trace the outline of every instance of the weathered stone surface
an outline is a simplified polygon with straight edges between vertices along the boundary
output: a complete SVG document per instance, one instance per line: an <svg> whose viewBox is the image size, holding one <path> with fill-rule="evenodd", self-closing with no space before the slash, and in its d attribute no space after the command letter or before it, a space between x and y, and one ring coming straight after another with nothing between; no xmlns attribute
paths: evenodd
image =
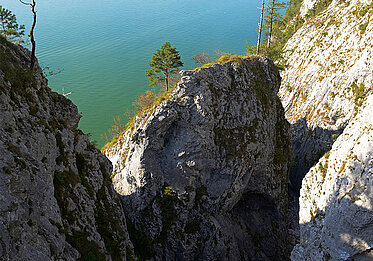
<svg viewBox="0 0 373 261"><path fill-rule="evenodd" d="M36 66L34 74L27 71L30 53L25 49L8 43L1 37L0 46L0 260L75 260L79 258L85 259L95 257L99 260L125 260L126 252L132 254L132 247L128 239L124 214L121 203L112 187L109 174L112 168L109 161L90 143L88 136L83 134L77 127L80 117L77 108L70 100L50 90L39 66Z"/></svg>
<svg viewBox="0 0 373 261"><path fill-rule="evenodd" d="M372 195L371 190L372 162L372 113L373 69L372 48L373 24L371 18L373 14L372 0L362 2L356 1L345 2L335 1L322 13L306 23L290 40L286 45L288 67L282 75L283 81L279 94L284 105L287 119L292 123L292 138L295 160L291 173L292 184L297 187L304 175L300 197L300 244L295 247L292 253L292 260L371 260L372 234Z"/></svg>
<svg viewBox="0 0 373 261"><path fill-rule="evenodd" d="M361 4L357 5L338 4L334 3L325 11L301 27L288 42L286 46L287 61L288 67L282 75L282 88L280 88L279 95L283 103L288 121L294 123L303 118L307 119L307 124L310 129L318 127L331 130L339 130L344 128L349 120L354 117L361 101L357 95L358 88L363 84L362 92L369 92L373 80L371 70L372 66L372 50L371 46L372 36L372 23L370 18L373 12L371 7L364 11L365 7ZM367 25L361 28L360 25Z"/></svg>
<svg viewBox="0 0 373 261"><path fill-rule="evenodd" d="M327 4L328 1L326 0L304 0L302 3L300 10L300 16L305 17L307 16L307 13L319 3L322 4ZM347 2L338 0L336 1L332 1L331 6L331 8L335 9L339 7L337 6L342 3L342 4L355 5L362 4L367 5L369 4L371 0L352 0Z"/></svg>
<svg viewBox="0 0 373 261"><path fill-rule="evenodd" d="M302 3L300 10L300 16L302 17L306 17L306 16L310 9L314 8L315 5L321 1L324 1L322 0L304 0Z"/></svg>
<svg viewBox="0 0 373 261"><path fill-rule="evenodd" d="M136 118L133 128L127 130L119 140L104 152L113 163L114 187L122 196L128 218L129 232L137 254L144 258L175 260L283 260L289 259L287 209L287 175L290 153L288 124L283 115L283 109L276 95L280 84L280 77L274 65L264 58L241 59L223 65L217 64L194 71L183 71L181 81L169 100Z"/></svg>
<svg viewBox="0 0 373 261"><path fill-rule="evenodd" d="M373 126L372 122L373 112L373 95L370 95L365 103L365 107L358 115L346 128L343 133L333 145L332 149L309 171L303 181L300 199L300 219L301 243L294 249L291 260L371 260L373 256L373 215L372 204L373 194L372 190L373 158Z"/></svg>
<svg viewBox="0 0 373 261"><path fill-rule="evenodd" d="M279 94L285 109L286 117L292 125L292 139L295 159L290 176L292 184L298 192L301 181L308 169L315 164L323 153L329 150L332 144L347 125L357 114L369 92L373 81L372 68L373 68L371 43L372 39L372 23L370 18L373 12L372 8L362 4L344 3L334 1L326 10L312 20L308 21L289 41L286 46L286 59L289 66L282 75L283 79Z"/></svg>

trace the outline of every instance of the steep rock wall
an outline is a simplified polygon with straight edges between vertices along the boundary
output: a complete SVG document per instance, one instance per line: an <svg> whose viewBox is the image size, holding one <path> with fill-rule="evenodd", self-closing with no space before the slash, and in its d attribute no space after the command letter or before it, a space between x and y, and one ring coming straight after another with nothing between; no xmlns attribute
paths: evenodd
<svg viewBox="0 0 373 261"><path fill-rule="evenodd" d="M299 190L301 181L305 174L330 147L333 142L348 124L358 113L364 101L371 90L371 85L373 80L372 69L372 57L372 7L358 2L344 2L334 1L325 11L305 24L289 41L286 46L286 56L288 67L282 75L283 79L279 94L285 109L286 117L292 125L292 136L295 159L295 163L292 168L291 179L294 186Z"/></svg>
<svg viewBox="0 0 373 261"><path fill-rule="evenodd" d="M283 115L283 109L276 95L280 84L279 72L270 61L260 58L241 59L221 65L217 64L191 72L184 71L180 82L169 100L137 117L133 127L127 130L119 140L104 152L114 165L113 176L114 187L122 196L129 222L131 239L138 255L142 258L177 260L285 260L289 257L287 209L287 175L290 152L288 125Z"/></svg>
<svg viewBox="0 0 373 261"><path fill-rule="evenodd" d="M4 39L0 37L0 260L71 260L97 258L94 260L123 260L132 254L132 246L128 239L124 214L121 203L112 187L109 174L112 168L110 163L90 142L88 137L77 128L80 117L77 108L72 102L61 95L51 91L47 85L47 81L37 64L34 73L27 69L30 55L29 51L21 47L10 44Z"/></svg>
<svg viewBox="0 0 373 261"><path fill-rule="evenodd" d="M282 75L283 81L279 94L285 108L286 116L292 124L292 139L295 163L291 171L291 179L293 186L298 187L302 181L299 203L300 243L293 249L292 260L369 260L373 257L371 253L372 239L372 195L371 191L372 161L372 123L373 61L372 57L373 53L372 43L373 39L373 6L371 0L362 3L358 1L335 1L323 12L308 22L291 38L286 47L288 67Z"/></svg>
<svg viewBox="0 0 373 261"><path fill-rule="evenodd" d="M373 190L373 124L372 120L373 114L373 95L369 95L365 104L364 108L353 121L349 124L333 146L307 174L303 181L300 197L300 244L295 247L292 254L292 260L373 260Z"/></svg>

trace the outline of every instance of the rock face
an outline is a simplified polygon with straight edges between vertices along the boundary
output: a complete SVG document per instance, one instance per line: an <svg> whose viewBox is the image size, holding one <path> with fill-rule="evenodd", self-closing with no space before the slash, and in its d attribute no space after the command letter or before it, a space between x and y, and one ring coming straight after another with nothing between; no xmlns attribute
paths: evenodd
<svg viewBox="0 0 373 261"><path fill-rule="evenodd" d="M296 155L295 162L291 176L292 182L298 189L304 175L330 147L333 142L348 124L358 113L371 88L372 80L372 49L371 45L372 39L372 6L355 3L340 3L334 0L329 8L313 19L307 22L288 42L286 48L288 68L282 75L283 80L279 95L284 106L287 119L293 124L292 138Z"/></svg>
<svg viewBox="0 0 373 261"><path fill-rule="evenodd" d="M308 21L290 40L286 45L288 66L282 76L283 80L279 94L284 105L287 119L292 123L292 139L295 157L295 162L291 172L291 181L295 187L299 186L304 175L300 196L300 244L294 248L291 260L372 260L371 249L373 245L372 201L372 132L373 50L372 46L373 34L373 4L371 0L361 3L357 1L345 2L333 1L327 9L312 20Z"/></svg>
<svg viewBox="0 0 373 261"><path fill-rule="evenodd" d="M300 16L304 18L305 17L306 17L308 12L312 9L318 4L322 4L326 6L329 3L327 2L332 2L333 6L332 8L336 8L340 3L345 3L349 5L350 4L354 5L359 4L369 5L371 2L371 0L353 0L348 2L340 1L320 0L304 0L300 8Z"/></svg>
<svg viewBox="0 0 373 261"><path fill-rule="evenodd" d="M292 260L373 260L373 212L372 207L373 189L373 126L372 122L373 112L373 95L369 95L364 108L353 121L353 123L348 125L342 134L333 145L332 149L308 172L302 184L300 199L300 219L301 243L294 248L292 255Z"/></svg>
<svg viewBox="0 0 373 261"><path fill-rule="evenodd" d="M287 121L283 118L283 109L276 95L280 84L279 72L269 60L255 58L241 59L221 65L217 64L194 71L184 71L180 82L169 100L137 117L133 126L124 133L117 142L107 148L105 153L114 165L113 181L116 191L121 194L125 207L131 240L140 259L171 260L285 260L289 258L287 213L288 209L287 194L288 167L290 154L290 145Z"/></svg>
<svg viewBox="0 0 373 261"><path fill-rule="evenodd" d="M88 136L83 134L77 127L80 117L76 107L71 101L49 89L46 79L37 65L34 74L27 69L30 53L25 49L11 44L0 37L0 260L76 260L80 258L84 261L96 256L96 260L124 260L127 254L131 255L132 247L127 235L125 219L121 203L113 189L110 179L111 164L90 142Z"/></svg>
<svg viewBox="0 0 373 261"><path fill-rule="evenodd" d="M302 17L306 17L306 16L310 9L314 8L314 7L317 3L323 1L321 0L304 0L302 3L301 7L300 8L300 16Z"/></svg>

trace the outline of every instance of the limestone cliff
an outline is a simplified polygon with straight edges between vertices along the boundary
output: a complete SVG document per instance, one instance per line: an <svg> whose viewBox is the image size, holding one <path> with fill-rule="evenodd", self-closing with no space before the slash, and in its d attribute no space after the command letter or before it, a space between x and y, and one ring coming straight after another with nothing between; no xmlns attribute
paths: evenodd
<svg viewBox="0 0 373 261"><path fill-rule="evenodd" d="M288 209L287 194L288 169L290 150L288 127L281 104L276 95L281 81L278 71L271 61L261 58L239 59L222 65L217 64L194 71L183 71L181 80L170 99L137 117L133 126L123 133L117 142L107 148L105 153L113 164L113 182L115 188L122 196L128 220L130 236L139 259L171 260L286 260L289 256L289 244L287 213Z"/></svg>
<svg viewBox="0 0 373 261"><path fill-rule="evenodd" d="M286 49L288 67L282 75L283 79L279 95L283 103L287 119L293 124L293 141L296 157L291 176L293 185L299 188L304 175L330 147L333 142L348 124L359 112L364 105L365 98L371 93L372 80L372 31L372 6L353 2L342 2L334 1L326 10L300 28L287 44Z"/></svg>
<svg viewBox="0 0 373 261"><path fill-rule="evenodd" d="M90 142L88 137L77 128L80 116L76 107L70 100L50 90L40 68L36 66L35 72L27 70L30 54L26 49L11 44L0 37L0 260L7 260L88 260L123 260L132 253L132 246L128 239L124 214L121 202L114 191L110 180L111 164Z"/></svg>
<svg viewBox="0 0 373 261"><path fill-rule="evenodd" d="M371 0L366 2L352 1L333 1L329 7L313 19L306 22L290 40L286 45L288 67L282 75L283 81L279 94L285 108L286 117L292 124L292 138L295 157L291 173L292 184L296 187L302 182L300 197L300 243L292 252L292 260L372 260L371 249L373 245L372 204L372 160L373 148L372 144L373 78L373 20L373 6Z"/></svg>
<svg viewBox="0 0 373 261"><path fill-rule="evenodd" d="M365 103L365 107L345 130L333 145L332 149L309 171L303 181L300 199L300 221L301 242L293 251L292 260L373 260L373 212L372 207L373 189L373 126L372 122L373 112L373 95L370 95Z"/></svg>

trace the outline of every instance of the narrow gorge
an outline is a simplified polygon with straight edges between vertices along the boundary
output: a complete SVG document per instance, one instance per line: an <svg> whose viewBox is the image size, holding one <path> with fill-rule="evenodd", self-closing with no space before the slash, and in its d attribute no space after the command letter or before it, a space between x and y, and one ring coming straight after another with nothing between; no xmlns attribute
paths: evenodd
<svg viewBox="0 0 373 261"><path fill-rule="evenodd" d="M284 48L283 67L261 56L233 57L227 60L180 73L181 79L168 99L137 115L117 137L100 151L78 127L80 116L77 108L69 99L51 90L39 64L32 72L28 68L30 52L23 47L12 44L0 36L0 260L290 260L294 261L373 260L373 28L373 4L372 0L356 1L336 0L328 2L321 12L311 17L310 10L323 2L305 0L298 13L305 22L288 41Z"/></svg>

